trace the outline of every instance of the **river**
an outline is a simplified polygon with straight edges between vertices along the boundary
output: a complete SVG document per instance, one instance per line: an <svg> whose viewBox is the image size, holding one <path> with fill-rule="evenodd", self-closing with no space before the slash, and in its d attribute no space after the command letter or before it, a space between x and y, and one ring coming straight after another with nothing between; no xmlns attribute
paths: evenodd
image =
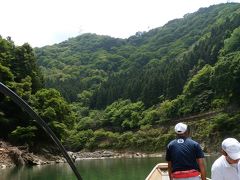
<svg viewBox="0 0 240 180"><path fill-rule="evenodd" d="M76 162L76 166L82 176L83 180L144 180L151 170L156 164L160 162L164 162L164 159L160 157L151 158L134 158L100 159L82 160ZM76 180L75 176L67 163L63 163L59 164L49 165L28 167L14 168L9 169L1 170L1 174L0 179L3 180ZM215 156L207 156L205 161L207 168L207 172L209 178L210 176L210 169L213 162L217 157Z"/></svg>

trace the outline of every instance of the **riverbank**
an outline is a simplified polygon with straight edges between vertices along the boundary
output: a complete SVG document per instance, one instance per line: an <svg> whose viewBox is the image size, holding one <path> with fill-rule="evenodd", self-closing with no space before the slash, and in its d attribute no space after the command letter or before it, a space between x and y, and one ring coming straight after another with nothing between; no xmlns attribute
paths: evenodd
<svg viewBox="0 0 240 180"><path fill-rule="evenodd" d="M40 149L45 152L38 153L34 153L30 152L28 146L14 146L9 143L2 141L0 141L0 169L3 169L16 166L22 166L26 165L29 166L40 165L60 163L65 163L66 161L61 154L59 155L54 155L50 152L45 149ZM68 152L69 156L71 157L73 161L78 161L82 160L95 159L118 158L135 158L158 157L164 157L164 153L148 153L140 152L126 151L104 150L97 150L93 152L86 151L74 152ZM206 154L207 157L210 154Z"/></svg>
<svg viewBox="0 0 240 180"><path fill-rule="evenodd" d="M0 142L0 169L3 169L16 166L21 166L26 165L30 166L37 165L41 165L54 163L58 163L65 162L65 159L62 157L57 155L53 155L49 153L41 154L35 154L31 152L29 152L29 149L27 145L25 146L14 146L7 142L1 141Z"/></svg>
<svg viewBox="0 0 240 180"><path fill-rule="evenodd" d="M22 166L26 165L28 166L41 165L58 163L62 163L66 162L65 158L62 157L62 155L54 155L48 151L46 149L44 153L35 153L29 152L29 150L28 146L14 146L7 142L1 141L0 142L0 169L3 169L16 166ZM164 155L161 153L148 153L136 152L124 151L102 150L96 150L98 151L90 152L86 151L74 152L68 152L69 156L75 161L91 159L95 159L116 158L133 158L156 157L161 157Z"/></svg>
<svg viewBox="0 0 240 180"><path fill-rule="evenodd" d="M122 151L104 150L96 150L98 151L90 152L81 151L79 152L68 152L69 156L75 161L87 159L97 159L114 158L136 158L153 157L162 157L163 155L163 153L146 153L140 152Z"/></svg>

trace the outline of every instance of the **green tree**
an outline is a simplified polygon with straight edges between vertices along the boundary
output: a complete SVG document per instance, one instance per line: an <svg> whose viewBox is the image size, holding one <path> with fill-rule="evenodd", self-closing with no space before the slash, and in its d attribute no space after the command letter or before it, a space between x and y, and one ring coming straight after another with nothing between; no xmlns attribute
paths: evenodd
<svg viewBox="0 0 240 180"><path fill-rule="evenodd" d="M31 103L38 113L46 122L53 130L58 136L58 137L62 137L67 129L71 129L74 125L75 121L75 117L76 118L74 114L71 110L71 106L66 102L57 90L53 89L42 89L38 91L37 91L35 95L31 97Z"/></svg>
<svg viewBox="0 0 240 180"><path fill-rule="evenodd" d="M231 37L225 40L224 43L224 52L227 53L233 52L235 51L239 51L240 49L240 28L236 28L231 35Z"/></svg>
<svg viewBox="0 0 240 180"><path fill-rule="evenodd" d="M104 121L103 123L108 126L111 126L113 130L119 130L117 131L124 129L126 130L136 128L139 126L139 121L140 121L142 117L142 113L144 109L144 104L141 102L132 103L130 100L119 100L115 102L107 107L104 112Z"/></svg>

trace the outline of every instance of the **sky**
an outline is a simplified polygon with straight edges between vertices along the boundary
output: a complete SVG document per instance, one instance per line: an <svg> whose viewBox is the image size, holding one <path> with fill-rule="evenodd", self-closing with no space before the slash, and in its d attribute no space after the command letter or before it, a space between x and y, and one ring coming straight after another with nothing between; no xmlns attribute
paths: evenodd
<svg viewBox="0 0 240 180"><path fill-rule="evenodd" d="M194 12L203 7L209 7L210 5L231 2L240 2L240 0L0 0L0 34L3 38L10 37L16 45L21 45L24 43L28 43L33 47L41 47L46 45L50 45L61 42L68 39L68 38L75 37L84 33L95 33L99 35L108 35L117 38L127 38L139 31L148 31L154 28L162 26L171 20L178 18L182 18L185 14Z"/></svg>

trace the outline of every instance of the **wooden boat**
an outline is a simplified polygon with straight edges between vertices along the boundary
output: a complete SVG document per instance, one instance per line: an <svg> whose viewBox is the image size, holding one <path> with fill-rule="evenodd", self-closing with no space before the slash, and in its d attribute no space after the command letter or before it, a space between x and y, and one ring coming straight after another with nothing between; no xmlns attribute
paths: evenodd
<svg viewBox="0 0 240 180"><path fill-rule="evenodd" d="M166 163L160 163L156 165L152 170L145 180L169 180L168 169L168 164ZM212 180L208 178L207 178L207 180Z"/></svg>
<svg viewBox="0 0 240 180"><path fill-rule="evenodd" d="M160 163L156 165L152 170L145 180L169 180L168 169L168 164L166 163Z"/></svg>

